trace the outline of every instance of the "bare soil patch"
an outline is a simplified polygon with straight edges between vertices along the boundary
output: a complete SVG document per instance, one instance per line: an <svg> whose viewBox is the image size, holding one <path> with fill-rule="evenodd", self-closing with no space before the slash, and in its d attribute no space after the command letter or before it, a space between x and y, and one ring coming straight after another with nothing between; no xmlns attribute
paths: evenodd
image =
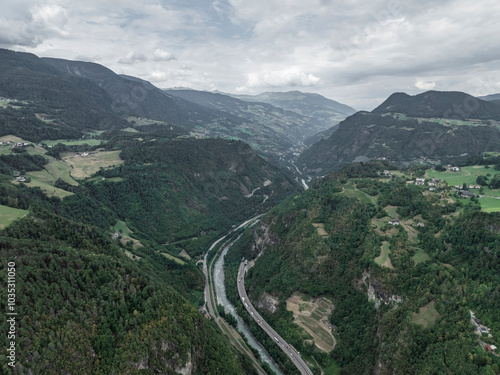
<svg viewBox="0 0 500 375"><path fill-rule="evenodd" d="M317 233L323 238L325 238L329 237L329 235L324 228L324 224L322 223L313 223L312 225L317 229Z"/></svg>

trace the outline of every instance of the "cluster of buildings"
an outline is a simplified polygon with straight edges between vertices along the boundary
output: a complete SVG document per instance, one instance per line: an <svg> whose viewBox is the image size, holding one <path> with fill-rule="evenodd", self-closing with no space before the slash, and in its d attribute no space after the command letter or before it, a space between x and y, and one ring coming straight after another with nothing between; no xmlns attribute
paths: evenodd
<svg viewBox="0 0 500 375"><path fill-rule="evenodd" d="M15 180L18 182L25 182L27 181L26 177L22 176L20 172L15 172L14 175Z"/></svg>
<svg viewBox="0 0 500 375"><path fill-rule="evenodd" d="M443 167L445 167L447 171L451 171L453 172L460 171L460 167L457 166L447 165L445 166Z"/></svg>
<svg viewBox="0 0 500 375"><path fill-rule="evenodd" d="M388 224L395 226L401 225L400 224L399 219L392 219L390 220L389 220Z"/></svg>
<svg viewBox="0 0 500 375"><path fill-rule="evenodd" d="M398 226L400 225L400 223L399 219L395 218L397 219L392 219L388 221L388 223L389 225ZM418 223L412 225L419 227L423 227L426 225L422 222L418 222Z"/></svg>
<svg viewBox="0 0 500 375"><path fill-rule="evenodd" d="M483 324L482 320L476 317L474 313L470 310L469 310L471 318L471 323L473 324L474 328L474 333L475 333L480 336L487 335L489 339L492 339L493 337L491 333L489 328ZM484 350L488 352L494 352L497 348L496 346L492 344L488 344L480 340L479 341L479 342Z"/></svg>
<svg viewBox="0 0 500 375"><path fill-rule="evenodd" d="M441 179L435 178L433 177L431 180L427 181L427 185L431 188L429 188L430 191L434 191L437 184L441 182ZM426 185L425 178L416 178L414 182L414 184L418 186L422 186Z"/></svg>
<svg viewBox="0 0 500 375"><path fill-rule="evenodd" d="M20 100L16 99L12 99L1 97L0 96L0 101L10 102L14 103L21 102Z"/></svg>
<svg viewBox="0 0 500 375"><path fill-rule="evenodd" d="M5 141L0 141L0 145L5 145L15 147L25 147L31 145L29 142L15 142L9 141L3 142Z"/></svg>

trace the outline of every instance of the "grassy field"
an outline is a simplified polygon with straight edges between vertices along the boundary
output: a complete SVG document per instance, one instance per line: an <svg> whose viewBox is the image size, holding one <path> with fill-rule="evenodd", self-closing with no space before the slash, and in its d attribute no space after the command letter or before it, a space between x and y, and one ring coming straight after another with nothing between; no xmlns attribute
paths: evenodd
<svg viewBox="0 0 500 375"><path fill-rule="evenodd" d="M13 221L26 215L30 211L18 209L2 205L0 205L0 229L4 229L5 228L13 222Z"/></svg>
<svg viewBox="0 0 500 375"><path fill-rule="evenodd" d="M161 253L167 258L173 260L177 263L183 265L186 263L186 262L182 260L167 253Z"/></svg>
<svg viewBox="0 0 500 375"><path fill-rule="evenodd" d="M62 198L73 194L73 193L54 187L55 182L59 178L70 185L77 186L78 182L73 179L70 174L71 167L63 161L50 157L46 157L50 161L45 165L45 169L41 171L36 171L28 172L26 175L31 178L31 182L26 184L29 186L39 186L48 196L55 196Z"/></svg>
<svg viewBox="0 0 500 375"><path fill-rule="evenodd" d="M495 174L499 174L500 172L496 171L492 168L485 168L485 166L468 166L466 167L462 167L460 171L454 172L449 171L441 172L433 170L429 170L425 173L427 178L433 178L431 177L439 178L447 182L449 186L455 186L457 185L462 186L464 182L467 186L472 184L476 185L476 178L481 175L486 176L490 174L489 178L492 178ZM483 197L479 198L479 202L481 205L483 210L487 212L496 212L500 211L500 199L490 198L493 197L500 197L500 189L490 189L487 187L483 187ZM470 189L474 194L479 194L479 189ZM463 200L463 203L468 203L467 200Z"/></svg>
<svg viewBox="0 0 500 375"><path fill-rule="evenodd" d="M479 199L480 203L483 211L488 212L496 212L500 211L500 199L488 197L483 197Z"/></svg>
<svg viewBox="0 0 500 375"><path fill-rule="evenodd" d="M414 260L415 264L416 265L420 263L424 262L430 259L429 255L423 250L422 249L418 249L414 256L411 258Z"/></svg>
<svg viewBox="0 0 500 375"><path fill-rule="evenodd" d="M183 249L178 255L188 260L191 260L192 259L187 252Z"/></svg>
<svg viewBox="0 0 500 375"><path fill-rule="evenodd" d="M39 154L41 155L46 153L46 150L42 147L38 146L31 142L27 142L35 146L26 147L26 151L30 154L34 155ZM7 142L25 142L27 141L19 137L11 135L8 135L0 137L0 141ZM12 144L10 145L0 145L0 154L10 154L11 152Z"/></svg>
<svg viewBox="0 0 500 375"><path fill-rule="evenodd" d="M152 120L150 119L140 118L132 116L129 116L127 119L130 123L134 122L133 125L134 126L139 126L155 124L160 124L167 125L167 124L161 121Z"/></svg>
<svg viewBox="0 0 500 375"><path fill-rule="evenodd" d="M436 321L440 316L438 312L435 307L435 301L432 301L427 304L419 309L419 314L413 313L412 322L420 325L425 328L429 328L433 326Z"/></svg>
<svg viewBox="0 0 500 375"><path fill-rule="evenodd" d="M16 136L10 135L7 135L0 137L0 140L4 142L24 142L26 141L21 138Z"/></svg>
<svg viewBox="0 0 500 375"><path fill-rule="evenodd" d="M121 182L124 180L123 177L117 177L105 178L105 180L102 179L102 176L96 176L87 180L87 181L100 182Z"/></svg>
<svg viewBox="0 0 500 375"><path fill-rule="evenodd" d="M55 159L51 158L50 162L44 166L48 173L54 177L54 182L60 178L65 182L76 187L79 184L70 175L71 171L71 167L66 163L60 160Z"/></svg>
<svg viewBox="0 0 500 375"><path fill-rule="evenodd" d="M128 227L124 221L118 220L114 227L112 229L114 232L119 231L121 234L121 243L125 245L128 243L126 242L132 241L133 245L132 245L134 249L138 248L143 247L143 244L138 240L131 237L132 232ZM134 255L135 258L131 258L135 260L141 258Z"/></svg>
<svg viewBox="0 0 500 375"><path fill-rule="evenodd" d="M376 199L376 197L372 197L369 195L357 189L352 183L348 183L343 186L344 189L343 194L355 198L357 198L366 203L375 203Z"/></svg>
<svg viewBox="0 0 500 375"><path fill-rule="evenodd" d="M129 128L122 129L122 131L134 133L138 133L138 130L135 129L131 127L127 127Z"/></svg>
<svg viewBox="0 0 500 375"><path fill-rule="evenodd" d="M91 177L94 174L101 168L107 168L122 164L123 160L119 156L120 150L115 151L98 151L90 153L88 156L80 156L75 153L65 153L62 159L72 167L71 176L76 179L83 179Z"/></svg>
<svg viewBox="0 0 500 375"><path fill-rule="evenodd" d="M11 152L11 147L6 145L0 145L0 155L9 155Z"/></svg>
<svg viewBox="0 0 500 375"><path fill-rule="evenodd" d="M40 177L32 175L32 171L27 174L31 178L31 182L27 183L23 183L27 186L32 187L38 187L48 196L53 196L58 197L62 199L67 196L73 195L73 193L64 190L56 187L46 181L51 178L49 174L45 174ZM15 184L19 184L17 181L11 181Z"/></svg>
<svg viewBox="0 0 500 375"><path fill-rule="evenodd" d="M472 184L476 184L476 180L479 175L484 175L486 176L489 172L492 176L499 171L496 171L492 168L486 168L483 166L470 166L466 167L462 167L461 170L456 172L448 171L441 172L433 170L429 170L425 173L427 178L433 178L431 177L439 178L446 181L450 186L460 185L461 186L464 182L467 185Z"/></svg>
<svg viewBox="0 0 500 375"><path fill-rule="evenodd" d="M131 233L132 235L132 232L128 227L124 221L118 220L117 224L113 227L114 231L118 231L123 235L130 236Z"/></svg>
<svg viewBox="0 0 500 375"><path fill-rule="evenodd" d="M62 139L58 140L45 140L40 143L42 143L47 145L48 146L53 146L60 143L63 144L70 146L71 145L80 145L87 144L92 146L95 145L100 145L101 143L105 143L105 141L97 139L85 139L73 140Z"/></svg>
<svg viewBox="0 0 500 375"><path fill-rule="evenodd" d="M393 270L395 269L393 265L389 256L390 250L389 246L389 242L385 241L383 241L381 247L381 253L378 257L374 258L374 261L381 266L389 268Z"/></svg>

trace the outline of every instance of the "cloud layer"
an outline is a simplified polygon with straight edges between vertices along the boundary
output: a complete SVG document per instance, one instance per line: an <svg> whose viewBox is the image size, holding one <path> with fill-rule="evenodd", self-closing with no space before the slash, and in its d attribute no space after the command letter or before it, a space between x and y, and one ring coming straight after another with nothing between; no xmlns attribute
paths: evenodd
<svg viewBox="0 0 500 375"><path fill-rule="evenodd" d="M0 16L0 46L34 53L38 55L100 62L120 74L127 74L150 80L160 87L184 86L196 89L254 93L297 89L319 93L361 109L372 109L394 91L403 91L413 94L429 89L466 91L476 95L500 92L500 42L496 36L500 34L500 3L496 0L483 0L473 3L467 0L422 0L418 2L407 0L351 0L342 2L334 0L211 0L154 0L146 0L140 3L129 0L111 1L88 0L84 2L72 0L19 0L3 6Z"/></svg>

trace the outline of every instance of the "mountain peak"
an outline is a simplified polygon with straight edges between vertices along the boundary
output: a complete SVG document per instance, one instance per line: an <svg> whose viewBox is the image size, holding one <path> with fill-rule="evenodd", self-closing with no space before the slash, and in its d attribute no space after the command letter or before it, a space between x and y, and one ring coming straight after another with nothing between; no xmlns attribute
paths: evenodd
<svg viewBox="0 0 500 375"><path fill-rule="evenodd" d="M482 100L462 92L452 91L446 92L433 90L412 96L402 92L394 93L379 106L372 111L372 113L380 114L389 113L398 113L406 115L410 117L425 118L439 118L460 119L464 120L469 119L487 119L500 120L500 107L493 103Z"/></svg>

